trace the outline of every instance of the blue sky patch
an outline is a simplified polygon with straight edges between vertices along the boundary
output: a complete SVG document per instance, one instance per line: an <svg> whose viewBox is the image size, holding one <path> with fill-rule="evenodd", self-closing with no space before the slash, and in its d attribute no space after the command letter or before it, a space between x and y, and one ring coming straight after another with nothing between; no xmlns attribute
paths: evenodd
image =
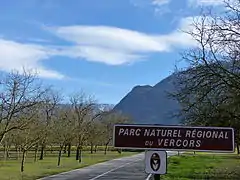
<svg viewBox="0 0 240 180"><path fill-rule="evenodd" d="M192 17L199 15L199 7L204 6L211 6L215 8L220 8L223 4L221 0L96 0L10 0L1 2L0 10L1 14L0 19L0 70L7 73L13 69L21 70L23 67L37 70L40 76L46 83L53 84L57 88L62 90L65 95L78 90L83 90L95 96L99 102L116 104L120 99L136 85L142 85L146 84L153 85L172 73L177 62L180 58L179 54L183 49L195 46L195 42L186 34L179 30L189 30ZM178 64L180 67L184 64Z"/></svg>

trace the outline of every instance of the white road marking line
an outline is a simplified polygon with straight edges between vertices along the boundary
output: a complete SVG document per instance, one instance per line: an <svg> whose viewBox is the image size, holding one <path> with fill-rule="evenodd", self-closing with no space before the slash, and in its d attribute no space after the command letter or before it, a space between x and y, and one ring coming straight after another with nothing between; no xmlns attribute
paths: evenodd
<svg viewBox="0 0 240 180"><path fill-rule="evenodd" d="M150 179L152 175L153 174L149 174L146 179L146 180L150 180Z"/></svg>
<svg viewBox="0 0 240 180"><path fill-rule="evenodd" d="M136 162L140 160L139 159L136 161L130 162L122 165L116 168L114 168L110 170L95 177L88 180L95 180L109 173L119 169L128 165Z"/></svg>

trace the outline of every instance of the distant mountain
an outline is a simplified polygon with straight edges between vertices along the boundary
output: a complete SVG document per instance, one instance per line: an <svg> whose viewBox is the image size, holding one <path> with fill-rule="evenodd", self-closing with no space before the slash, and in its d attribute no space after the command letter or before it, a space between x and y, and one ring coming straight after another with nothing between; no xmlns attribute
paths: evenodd
<svg viewBox="0 0 240 180"><path fill-rule="evenodd" d="M177 76L182 75L178 73L182 73L186 77L196 73L193 71L208 71L210 67L216 71L216 72L226 74L225 69L233 73L240 73L240 60L229 61L215 62L208 65L206 68L205 65L199 65L198 67L190 68L180 72L171 75L161 81L154 86L153 87L148 85L144 86L136 86L114 107L113 111L118 111L131 117L135 123L148 124L155 124L176 125L181 123L178 118L172 114L177 114L180 108L180 106L177 101L170 98L166 93L173 92L176 90L174 86L178 79Z"/></svg>
<svg viewBox="0 0 240 180"><path fill-rule="evenodd" d="M168 97L167 92L174 92L174 87L173 83L175 79L175 75L171 75L158 83L153 87L148 85L144 86L136 86L115 106L113 110L123 113L131 117L135 123L148 124L158 124L175 125L180 123L177 118L172 115L177 112L179 108L178 102Z"/></svg>
<svg viewBox="0 0 240 180"><path fill-rule="evenodd" d="M98 103L100 104L96 104L93 106L96 111L97 112L105 110L105 111L112 110L114 106L113 104L104 104ZM59 104L58 107L63 108L70 108L71 106L71 104Z"/></svg>

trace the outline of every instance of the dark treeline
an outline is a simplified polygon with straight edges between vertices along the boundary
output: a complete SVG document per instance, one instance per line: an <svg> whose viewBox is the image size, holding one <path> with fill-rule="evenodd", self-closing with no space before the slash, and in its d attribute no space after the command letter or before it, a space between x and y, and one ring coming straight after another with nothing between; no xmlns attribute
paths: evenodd
<svg viewBox="0 0 240 180"><path fill-rule="evenodd" d="M240 22L240 1L225 1L225 11L220 13L213 13L213 10L203 10L201 15L193 19L190 30L186 32L189 36L194 39L196 43L195 47L186 51L182 54L182 57L189 65L188 69L176 69L176 81L175 83L177 91L171 94L171 97L175 98L179 103L181 108L179 113L176 115L181 119L183 124L203 126L222 126L233 127L235 130L235 137L237 150L239 154L240 132Z"/></svg>

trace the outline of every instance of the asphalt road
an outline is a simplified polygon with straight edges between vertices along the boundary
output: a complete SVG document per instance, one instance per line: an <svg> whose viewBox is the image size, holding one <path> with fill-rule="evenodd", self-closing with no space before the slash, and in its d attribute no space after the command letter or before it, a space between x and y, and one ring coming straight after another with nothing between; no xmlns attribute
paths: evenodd
<svg viewBox="0 0 240 180"><path fill-rule="evenodd" d="M87 167L55 175L39 179L40 180L145 180L147 179L149 175L144 172L144 153L143 153L132 156L116 159L109 161L101 163ZM168 152L168 156L171 156L176 154L176 152Z"/></svg>

